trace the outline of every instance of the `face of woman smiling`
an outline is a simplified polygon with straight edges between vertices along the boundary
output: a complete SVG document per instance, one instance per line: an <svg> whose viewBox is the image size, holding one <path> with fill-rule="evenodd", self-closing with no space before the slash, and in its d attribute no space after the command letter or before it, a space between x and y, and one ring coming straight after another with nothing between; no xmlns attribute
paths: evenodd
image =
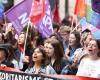
<svg viewBox="0 0 100 80"><path fill-rule="evenodd" d="M70 46L74 46L76 43L76 38L74 34L70 34L69 39L69 44Z"/></svg>
<svg viewBox="0 0 100 80"><path fill-rule="evenodd" d="M97 44L95 40L91 40L88 45L87 48L89 52L89 55L92 56L97 56L97 55L99 51L98 45Z"/></svg>
<svg viewBox="0 0 100 80"><path fill-rule="evenodd" d="M40 52L39 48L36 48L33 53L32 58L33 62L41 62L43 59L43 55L41 51Z"/></svg>

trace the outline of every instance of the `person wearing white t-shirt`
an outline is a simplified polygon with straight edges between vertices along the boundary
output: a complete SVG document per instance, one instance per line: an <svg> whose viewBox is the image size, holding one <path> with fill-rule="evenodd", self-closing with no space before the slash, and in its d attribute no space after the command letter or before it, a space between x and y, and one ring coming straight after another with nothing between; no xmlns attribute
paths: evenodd
<svg viewBox="0 0 100 80"><path fill-rule="evenodd" d="M78 70L76 75L81 76L91 77L96 78L100 78L100 68L99 70L100 66L100 40L91 40L88 45L87 47L88 53L85 57L83 57L79 65Z"/></svg>

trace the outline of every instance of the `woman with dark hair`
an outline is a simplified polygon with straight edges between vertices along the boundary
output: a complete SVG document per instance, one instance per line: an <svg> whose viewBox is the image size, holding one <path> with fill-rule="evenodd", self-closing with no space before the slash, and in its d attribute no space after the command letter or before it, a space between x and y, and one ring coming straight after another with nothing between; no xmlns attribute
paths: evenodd
<svg viewBox="0 0 100 80"><path fill-rule="evenodd" d="M26 47L24 52L24 49L25 41L26 37L26 33L25 32L21 32L21 33L18 38L18 47L19 51L16 52L16 55L20 63L20 69L24 71L25 71L25 70L28 66L29 62L30 64L32 52L31 40L29 36L27 36L27 40L26 44L25 48Z"/></svg>
<svg viewBox="0 0 100 80"><path fill-rule="evenodd" d="M87 47L88 53L87 55L82 58L80 63L78 69L77 75L80 76L92 77L96 78L100 78L100 68L99 70L100 66L100 40L91 40L88 45Z"/></svg>
<svg viewBox="0 0 100 80"><path fill-rule="evenodd" d="M69 36L69 41L68 45L69 45L67 49L66 50L65 55L70 64L74 63L73 62L74 57L74 53L76 50L77 49L81 47L80 40L81 39L80 34L79 32L72 32Z"/></svg>
<svg viewBox="0 0 100 80"><path fill-rule="evenodd" d="M30 74L34 73L32 74L55 74L56 73L53 68L49 65L46 64L46 60L47 60L46 54L44 48L40 46L40 47L35 48L32 55L32 62L26 70L25 72Z"/></svg>
<svg viewBox="0 0 100 80"><path fill-rule="evenodd" d="M61 44L58 40L52 38L47 40L44 42L44 44L45 50L49 60L49 64L53 67L57 74L60 74L63 68L66 64L67 62L63 59L64 55L64 51Z"/></svg>
<svg viewBox="0 0 100 80"><path fill-rule="evenodd" d="M75 75L77 71L77 64L78 63L74 62L74 57L75 57L74 53L76 50L77 49L81 47L80 41L81 37L80 39L80 33L78 32L72 32L69 36L69 43L68 44L69 46L66 50L65 56L68 61L69 64L64 67L62 71L62 74L73 75Z"/></svg>
<svg viewBox="0 0 100 80"><path fill-rule="evenodd" d="M15 55L14 48L13 49L12 45L9 45L7 48L9 52L7 60L13 64L14 66L14 68L19 69L20 69L19 64L19 62L17 56Z"/></svg>
<svg viewBox="0 0 100 80"><path fill-rule="evenodd" d="M0 66L4 66L11 67L13 68L14 66L11 62L6 59L8 59L9 51L6 46L4 46L0 45Z"/></svg>

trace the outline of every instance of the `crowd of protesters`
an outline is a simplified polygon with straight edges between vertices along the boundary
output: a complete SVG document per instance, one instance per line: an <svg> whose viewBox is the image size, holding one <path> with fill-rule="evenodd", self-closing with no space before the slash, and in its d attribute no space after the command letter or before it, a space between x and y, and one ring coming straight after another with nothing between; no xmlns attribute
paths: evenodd
<svg viewBox="0 0 100 80"><path fill-rule="evenodd" d="M74 75L85 76L97 78L100 78L100 71L98 68L100 67L99 62L100 64L100 40L96 40L92 34L90 30L87 29L83 31L82 30L78 30L80 26L76 30L72 31L71 32L70 22L66 21L66 19L62 21L62 24L53 23L54 33L48 38L43 38L41 35L34 27L30 26L29 31L27 38L26 37L26 32L27 24L26 26L20 34L16 37L15 31L12 24L10 23L5 24L3 23L0 24L0 66L5 66L18 69L26 73L31 74L55 74ZM26 43L25 45L25 41L26 39Z"/></svg>
<svg viewBox="0 0 100 80"><path fill-rule="evenodd" d="M27 36L26 37L27 27L29 25L26 25L22 32L18 35L16 35L16 31L14 29L12 24L8 22L1 21L0 24L0 66L5 67L5 66L18 69L19 70L29 74L54 74L73 75L84 76L89 77L100 78L100 68L99 70L100 64L100 40L95 39L91 31L87 29L86 28L83 32L80 25L78 26L76 30L72 31L71 28L71 23L69 20L65 19L60 23L62 24L54 23L53 24L54 33L51 36L47 38L43 38L41 34L32 26L29 27L29 32Z"/></svg>

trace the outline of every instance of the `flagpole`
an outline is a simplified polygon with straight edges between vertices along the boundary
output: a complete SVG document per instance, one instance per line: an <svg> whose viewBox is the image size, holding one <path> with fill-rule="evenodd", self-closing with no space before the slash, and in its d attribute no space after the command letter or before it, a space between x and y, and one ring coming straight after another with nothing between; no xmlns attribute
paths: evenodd
<svg viewBox="0 0 100 80"><path fill-rule="evenodd" d="M25 56L26 45L28 36L30 24L30 20L28 20L27 31L26 32L25 39L24 50L24 54Z"/></svg>
<svg viewBox="0 0 100 80"><path fill-rule="evenodd" d="M5 28L7 25L7 19L5 13L4 14L4 20Z"/></svg>
<svg viewBox="0 0 100 80"><path fill-rule="evenodd" d="M8 32L8 29L7 18L4 12L4 26L5 32L4 36L6 36Z"/></svg>
<svg viewBox="0 0 100 80"><path fill-rule="evenodd" d="M73 32L75 30L77 30L77 28L80 24L80 20L79 23L78 21L75 27L72 31Z"/></svg>
<svg viewBox="0 0 100 80"><path fill-rule="evenodd" d="M71 27L71 31L70 32L74 31L73 30L73 26L75 17L75 15L72 16Z"/></svg>
<svg viewBox="0 0 100 80"><path fill-rule="evenodd" d="M77 30L78 24L77 14L75 18L76 26L75 24L76 29L74 30Z"/></svg>
<svg viewBox="0 0 100 80"><path fill-rule="evenodd" d="M79 26L80 22L77 21L77 15L73 14L75 15L75 22L76 24L72 31L72 33L75 29L77 32L77 27Z"/></svg>

